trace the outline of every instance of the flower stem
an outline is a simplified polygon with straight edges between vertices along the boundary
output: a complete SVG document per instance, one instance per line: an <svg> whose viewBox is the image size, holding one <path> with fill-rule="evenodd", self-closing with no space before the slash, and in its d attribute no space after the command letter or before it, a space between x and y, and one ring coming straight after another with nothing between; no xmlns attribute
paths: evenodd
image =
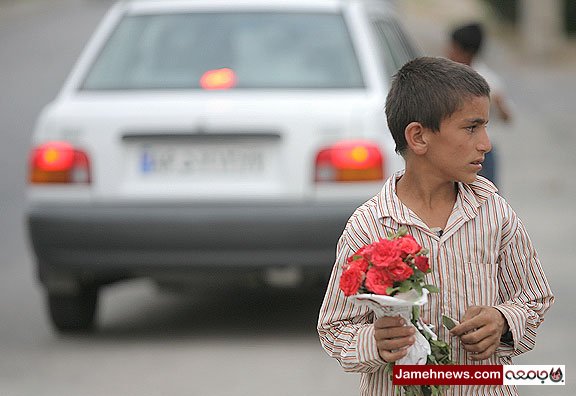
<svg viewBox="0 0 576 396"><path fill-rule="evenodd" d="M411 322L416 326L420 316L420 307L416 305L415 304L412 308L412 317Z"/></svg>

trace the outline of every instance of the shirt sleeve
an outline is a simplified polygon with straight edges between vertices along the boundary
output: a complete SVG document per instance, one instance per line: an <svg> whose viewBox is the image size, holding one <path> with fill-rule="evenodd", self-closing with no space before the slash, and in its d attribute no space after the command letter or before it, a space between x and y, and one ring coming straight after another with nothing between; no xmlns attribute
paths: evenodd
<svg viewBox="0 0 576 396"><path fill-rule="evenodd" d="M336 261L329 282L320 313L317 327L321 343L325 351L339 362L346 372L374 372L382 368L386 363L379 355L374 337L373 314L368 308L354 305L344 295L339 288L339 279L347 258L355 252L348 244L347 232L345 230L338 243Z"/></svg>
<svg viewBox="0 0 576 396"><path fill-rule="evenodd" d="M494 308L499 310L507 320L513 340L510 345L502 343L498 352L503 356L513 357L532 350L534 346L538 327L543 322L545 313L554 302L554 297L542 268L536 252L523 224L511 210L510 220L505 226L503 232L503 242L500 253L500 268L498 276L500 297L503 302Z"/></svg>

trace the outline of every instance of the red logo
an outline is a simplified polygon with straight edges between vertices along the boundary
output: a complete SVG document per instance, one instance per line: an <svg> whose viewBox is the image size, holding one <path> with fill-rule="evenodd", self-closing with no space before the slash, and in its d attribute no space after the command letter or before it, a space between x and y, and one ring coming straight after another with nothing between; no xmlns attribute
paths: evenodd
<svg viewBox="0 0 576 396"><path fill-rule="evenodd" d="M558 382L562 381L563 377L563 373L560 367L559 367L555 372L553 367L550 371L550 375L549 376L552 382L558 383Z"/></svg>

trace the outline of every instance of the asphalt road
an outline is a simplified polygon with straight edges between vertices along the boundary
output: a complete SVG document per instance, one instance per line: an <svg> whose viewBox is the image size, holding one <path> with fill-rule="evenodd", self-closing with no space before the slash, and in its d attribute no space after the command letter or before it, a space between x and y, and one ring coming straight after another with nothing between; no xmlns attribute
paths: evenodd
<svg viewBox="0 0 576 396"><path fill-rule="evenodd" d="M343 373L321 350L315 331L316 316L322 292L301 290L253 293L231 290L209 300L197 295L184 297L157 293L153 286L144 281L124 284L107 291L103 297L99 332L93 336L58 337L46 321L41 291L35 281L32 257L26 239L23 218L28 141L37 115L43 105L53 98L88 36L111 2L107 0L0 0L0 127L3 140L0 152L0 396L128 395L334 395L357 394L357 376ZM502 161L502 186L505 195L527 225L558 299L541 329L536 350L516 360L522 364L567 364L568 385L561 388L523 387L522 395L576 395L571 371L576 365L576 349L572 340L576 297L572 263L576 248L572 235L576 214L573 198L576 194L575 168L576 126L576 76L574 64L528 65L512 53L497 59L515 102L517 117L514 127L498 138Z"/></svg>

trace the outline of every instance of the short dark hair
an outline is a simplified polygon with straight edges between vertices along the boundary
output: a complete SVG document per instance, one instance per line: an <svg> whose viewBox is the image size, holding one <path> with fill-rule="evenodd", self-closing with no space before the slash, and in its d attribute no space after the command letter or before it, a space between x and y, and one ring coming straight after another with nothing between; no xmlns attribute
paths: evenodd
<svg viewBox="0 0 576 396"><path fill-rule="evenodd" d="M393 77L391 87L386 100L385 110L389 129L396 143L396 152L403 154L407 147L405 132L406 127L412 122L419 122L424 127L439 132L441 121L450 116L460 108L464 100L471 97L489 97L490 89L485 79L469 66L440 57L419 57L406 63Z"/></svg>
<svg viewBox="0 0 576 396"><path fill-rule="evenodd" d="M480 23L471 23L456 28L452 31L451 35L451 39L461 48L465 51L475 55L479 52L482 46L484 34L483 28Z"/></svg>

